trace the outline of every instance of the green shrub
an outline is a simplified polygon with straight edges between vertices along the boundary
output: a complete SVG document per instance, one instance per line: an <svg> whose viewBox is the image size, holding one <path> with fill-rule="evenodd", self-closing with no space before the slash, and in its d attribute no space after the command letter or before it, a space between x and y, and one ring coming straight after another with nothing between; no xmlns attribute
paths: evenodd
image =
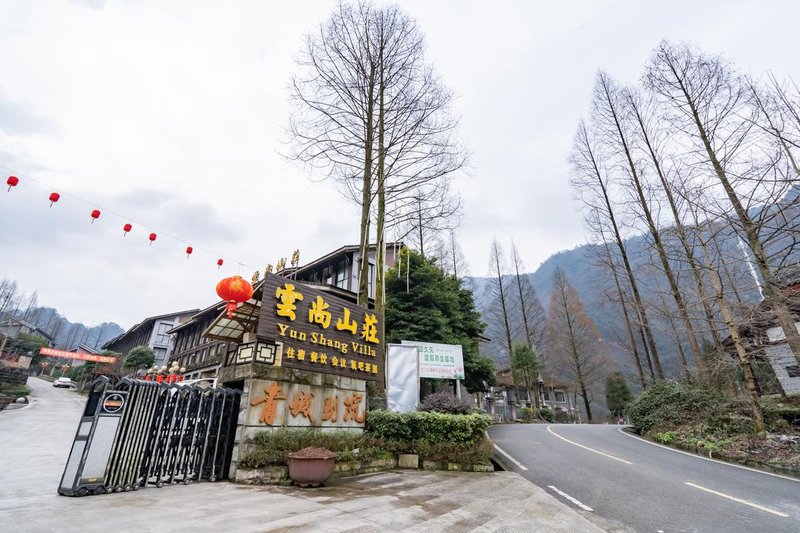
<svg viewBox="0 0 800 533"><path fill-rule="evenodd" d="M468 444L480 442L483 437L484 433L491 423L491 419L488 415L482 414L457 415L431 412L418 412L396 413L383 410L375 410L368 413L366 423L366 430L369 434L382 440L408 442L423 441L430 443L446 442Z"/></svg>
<svg viewBox="0 0 800 533"><path fill-rule="evenodd" d="M522 422L531 423L547 422L552 423L555 421L555 416L552 410L544 408L540 409L524 407L520 411L520 419Z"/></svg>
<svg viewBox="0 0 800 533"><path fill-rule="evenodd" d="M705 429L710 433L719 437L724 437L745 434L750 434L756 432L752 418L750 417L729 413L709 415L705 420Z"/></svg>
<svg viewBox="0 0 800 533"><path fill-rule="evenodd" d="M309 446L325 448L337 453L337 461L347 462L360 461L369 461L375 459L390 457L392 451L386 449L385 443L380 443L359 432L340 431L326 432L308 429L279 429L279 430L259 432L253 439L254 450L243 458L241 465L252 468L286 464L285 459L286 453L294 452Z"/></svg>
<svg viewBox="0 0 800 533"><path fill-rule="evenodd" d="M0 396L5 397L10 397L15 398L28 396L29 390L25 385L19 384L13 384L4 382L0 382Z"/></svg>
<svg viewBox="0 0 800 533"><path fill-rule="evenodd" d="M469 414L474 408L470 402L456 398L453 394L447 391L443 391L430 394L423 399L418 411L436 412L454 414Z"/></svg>
<svg viewBox="0 0 800 533"><path fill-rule="evenodd" d="M785 421L788 425L796 428L800 428L800 399L796 397L789 397L789 403L783 402L780 396L765 396L760 398L760 403L765 420L768 426L785 427L781 420Z"/></svg>
<svg viewBox="0 0 800 533"><path fill-rule="evenodd" d="M669 444L673 442L677 439L677 432L673 431L668 431L666 432L662 432L653 434L653 439L661 443L665 444Z"/></svg>
<svg viewBox="0 0 800 533"><path fill-rule="evenodd" d="M493 449L491 441L485 438L477 445L467 445L449 442L431 443L420 441L417 446L416 452L420 455L421 460L426 460L440 462L448 462L468 464L490 464L490 459Z"/></svg>
<svg viewBox="0 0 800 533"><path fill-rule="evenodd" d="M629 408L629 415L630 421L637 433L645 433L656 427L661 428L675 427L690 422L700 420L706 416L722 410L726 402L719 392L700 385L665 381L651 384L636 398Z"/></svg>

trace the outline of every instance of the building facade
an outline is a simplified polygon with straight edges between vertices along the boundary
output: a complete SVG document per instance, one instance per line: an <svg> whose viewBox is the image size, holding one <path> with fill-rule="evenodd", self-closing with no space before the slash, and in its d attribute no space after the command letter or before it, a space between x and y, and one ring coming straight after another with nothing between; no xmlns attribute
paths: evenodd
<svg viewBox="0 0 800 533"><path fill-rule="evenodd" d="M359 269L360 251L358 245L349 245L342 247L303 266L293 270L287 269L279 274L312 284L330 286L353 293L357 293L359 284ZM376 260L376 246L371 244L368 255L369 269L368 292L369 298L374 298L376 274L375 268ZM403 243L387 243L385 265L386 269L392 268L396 261Z"/></svg>
<svg viewBox="0 0 800 533"><path fill-rule="evenodd" d="M166 366L171 359L173 348L173 337L167 332L188 320L200 310L196 309L190 310L149 317L103 345L103 349L119 353L124 358L132 348L139 346L149 346L155 354L155 366Z"/></svg>
<svg viewBox="0 0 800 533"><path fill-rule="evenodd" d="M738 326L740 336L743 344L755 365L761 360L769 365L772 376L763 376L758 380L757 385L761 394L780 392L772 389L779 387L785 394L800 393L800 365L789 347L783 329L779 326L772 310L763 302L751 313L748 321ZM781 290L794 320L796 329L800 332L800 265L788 270L780 280ZM726 353L735 361L739 360L733 340L729 336L722 343Z"/></svg>
<svg viewBox="0 0 800 533"><path fill-rule="evenodd" d="M8 317L0 323L0 336L10 339L15 339L22 333L39 335L44 338L48 347L53 347L55 339L44 331L36 326L22 319L14 317Z"/></svg>
<svg viewBox="0 0 800 533"><path fill-rule="evenodd" d="M180 367L185 368L184 379L208 379L215 378L220 367L225 365L226 355L236 344L206 337L204 333L225 309L225 302L219 302L193 315L187 320L166 332L173 337L173 351L169 360L177 360ZM355 301L359 280L358 264L360 255L358 245L344 246L301 267L284 269L278 274L310 284L326 287L329 292ZM369 252L370 276L368 287L370 297L374 297L376 247L372 245ZM394 266L401 244L389 243L387 247L386 260L386 269Z"/></svg>
<svg viewBox="0 0 800 533"><path fill-rule="evenodd" d="M203 334L211 324L225 309L225 302L219 302L193 315L187 321L166 332L173 337L173 345L172 360L177 360L180 367L185 368L184 377L190 380L215 378L219 369L225 362L225 356L231 347L231 343L206 337Z"/></svg>

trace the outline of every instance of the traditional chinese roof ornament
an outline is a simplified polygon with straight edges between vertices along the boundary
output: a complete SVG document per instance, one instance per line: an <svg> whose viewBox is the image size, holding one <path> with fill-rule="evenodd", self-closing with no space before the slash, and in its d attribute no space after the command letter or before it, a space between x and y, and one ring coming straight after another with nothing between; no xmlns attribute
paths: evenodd
<svg viewBox="0 0 800 533"><path fill-rule="evenodd" d="M251 298L253 294L253 286L241 277L237 275L223 279L217 284L216 289L218 296L227 302L226 310L228 318L231 318L239 303L245 302Z"/></svg>
<svg viewBox="0 0 800 533"><path fill-rule="evenodd" d="M252 276L251 280L251 284L255 285L256 284L257 284L260 278L260 271L255 271Z"/></svg>
<svg viewBox="0 0 800 533"><path fill-rule="evenodd" d="M285 269L286 263L286 258L282 257L283 258L280 258L276 265L276 272L280 272Z"/></svg>

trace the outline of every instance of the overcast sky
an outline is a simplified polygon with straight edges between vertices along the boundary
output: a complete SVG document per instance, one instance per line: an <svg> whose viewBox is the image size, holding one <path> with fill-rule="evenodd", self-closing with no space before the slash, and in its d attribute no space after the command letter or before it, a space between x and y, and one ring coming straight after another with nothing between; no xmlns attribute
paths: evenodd
<svg viewBox="0 0 800 533"><path fill-rule="evenodd" d="M218 278L240 272L245 277L299 248L302 264L358 238L358 212L342 199L332 184L313 182L303 168L284 161L279 152L288 115L286 87L305 34L316 29L335 5L332 1L251 2L145 1L3 1L0 11L0 175L18 174L22 181L11 193L0 189L0 278L15 279L27 293L37 289L40 303L56 307L71 320L92 324L113 320L128 328L145 316L210 305ZM653 47L662 39L688 41L733 60L742 71L759 74L766 70L800 79L797 43L800 2L671 2L609 1L561 2L419 1L400 2L427 34L428 56L445 82L456 94L455 110L461 117L460 134L472 153L470 173L456 180L466 213L459 235L472 275L486 275L490 242L495 234L507 249L513 237L530 272L551 254L584 243L584 231L569 189L567 159L576 122L587 113L594 75L601 68L623 82L636 83ZM52 190L32 182L28 176L54 186L63 196L51 209L46 198ZM68 193L106 208L98 222L90 224L90 207ZM158 241L149 246L143 223L159 230ZM166 234L188 240L196 251L187 261L184 244ZM132 222L135 230L123 238L122 225ZM216 261L221 255L226 263L217 271Z"/></svg>

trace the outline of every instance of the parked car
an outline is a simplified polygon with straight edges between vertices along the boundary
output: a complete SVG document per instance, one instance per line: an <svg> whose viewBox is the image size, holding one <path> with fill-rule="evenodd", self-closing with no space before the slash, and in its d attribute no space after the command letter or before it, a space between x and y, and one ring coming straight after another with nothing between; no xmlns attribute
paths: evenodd
<svg viewBox="0 0 800 533"><path fill-rule="evenodd" d="M72 380L68 377L61 377L54 381L53 383L53 387L60 387L69 388L74 385L73 384Z"/></svg>

